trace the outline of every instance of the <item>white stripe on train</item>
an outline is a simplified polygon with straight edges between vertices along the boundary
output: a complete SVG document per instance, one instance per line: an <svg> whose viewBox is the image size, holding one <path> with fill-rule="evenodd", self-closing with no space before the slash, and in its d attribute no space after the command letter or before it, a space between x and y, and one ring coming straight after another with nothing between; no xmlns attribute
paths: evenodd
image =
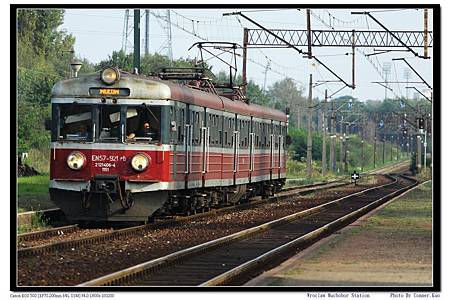
<svg viewBox="0 0 450 300"><path fill-rule="evenodd" d="M153 183L139 182L133 182L125 181L125 189L134 192L146 192L162 190L173 190L184 189L185 185L185 181L169 182L159 182ZM80 192L83 190L90 190L90 181L76 181L54 180L50 180L50 188L74 191ZM233 185L233 179L211 179L205 181L205 186L228 186ZM270 175L263 175L252 177L252 182L256 182L270 180ZM196 180L194 181L189 181L188 188L202 187L202 180ZM245 177L246 178L238 178L236 181L237 184L244 184L249 183L249 178ZM280 178L285 178L286 174L281 172ZM274 174L273 179L278 179L278 174Z"/></svg>
<svg viewBox="0 0 450 300"><path fill-rule="evenodd" d="M57 149L92 150L106 150L141 151L175 151L178 153L185 154L184 145L169 145L165 144L161 145L151 144L128 144L106 143L85 143L55 142L51 142L51 150ZM234 154L234 148L210 147L208 152L211 153ZM254 154L271 154L271 149L255 149ZM202 153L204 147L200 146L192 146L192 151ZM246 148L240 148L239 151L240 154L250 154L250 149ZM275 149L274 155L278 155L278 149ZM283 155L286 150L282 149L281 154Z"/></svg>

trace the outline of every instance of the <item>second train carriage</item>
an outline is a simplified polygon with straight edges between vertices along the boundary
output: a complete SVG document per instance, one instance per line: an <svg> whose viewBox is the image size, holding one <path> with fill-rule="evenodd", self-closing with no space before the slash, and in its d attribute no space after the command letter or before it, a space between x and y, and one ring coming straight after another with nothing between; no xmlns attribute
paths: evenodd
<svg viewBox="0 0 450 300"><path fill-rule="evenodd" d="M52 93L51 151L50 191L51 200L59 206L70 220L101 221L145 221L157 212L190 213L232 203L236 203L257 195L267 196L280 189L286 178L286 146L287 116L280 111L228 98L217 94L153 77L140 76L120 71L115 68L108 68L99 74L88 75L61 81L54 86Z"/></svg>

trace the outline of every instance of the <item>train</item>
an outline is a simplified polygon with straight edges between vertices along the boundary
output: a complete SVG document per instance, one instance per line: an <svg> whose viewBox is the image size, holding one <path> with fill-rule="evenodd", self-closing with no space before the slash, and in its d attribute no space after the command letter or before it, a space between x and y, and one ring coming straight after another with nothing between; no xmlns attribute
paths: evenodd
<svg viewBox="0 0 450 300"><path fill-rule="evenodd" d="M53 85L51 99L51 118L46 126L51 133L49 197L63 212L69 221L120 221L148 222L160 214L191 214L206 211L213 208L245 202L256 196L268 197L281 189L286 180L288 114L284 112L250 103L239 89L219 90L195 70L166 70L159 75L147 76L121 70L115 67L107 67L99 72L62 80Z"/></svg>

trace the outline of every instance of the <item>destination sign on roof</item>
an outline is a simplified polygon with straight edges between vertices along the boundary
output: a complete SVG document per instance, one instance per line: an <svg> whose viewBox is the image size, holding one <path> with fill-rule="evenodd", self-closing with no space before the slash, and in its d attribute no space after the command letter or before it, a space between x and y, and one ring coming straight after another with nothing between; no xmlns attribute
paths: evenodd
<svg viewBox="0 0 450 300"><path fill-rule="evenodd" d="M93 96L129 96L130 94L130 90L127 88L90 88L89 93Z"/></svg>

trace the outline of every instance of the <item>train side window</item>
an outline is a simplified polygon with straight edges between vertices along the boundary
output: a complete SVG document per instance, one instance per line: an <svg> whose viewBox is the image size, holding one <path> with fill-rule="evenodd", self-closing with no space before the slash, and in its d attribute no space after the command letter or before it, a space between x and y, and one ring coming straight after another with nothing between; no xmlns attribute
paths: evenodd
<svg viewBox="0 0 450 300"><path fill-rule="evenodd" d="M183 145L184 143L184 137L185 129L184 131L185 125L185 114L184 107L183 109L180 109L178 110L182 113L180 114L179 115L178 134L178 144Z"/></svg>
<svg viewBox="0 0 450 300"><path fill-rule="evenodd" d="M59 133L58 140L88 141L92 140L92 126L93 122L92 117L92 106L88 105L70 104L62 104L58 106L59 112L59 118L58 122L59 126Z"/></svg>
<svg viewBox="0 0 450 300"><path fill-rule="evenodd" d="M219 121L218 123L219 116L217 115L216 114L214 118L215 128L216 126L215 133L215 143L218 144L219 144L220 134L219 125Z"/></svg>
<svg viewBox="0 0 450 300"><path fill-rule="evenodd" d="M170 106L170 123L169 127L170 135L170 143L172 144L176 144L178 139L177 133L178 129L177 124L177 110L172 106Z"/></svg>

